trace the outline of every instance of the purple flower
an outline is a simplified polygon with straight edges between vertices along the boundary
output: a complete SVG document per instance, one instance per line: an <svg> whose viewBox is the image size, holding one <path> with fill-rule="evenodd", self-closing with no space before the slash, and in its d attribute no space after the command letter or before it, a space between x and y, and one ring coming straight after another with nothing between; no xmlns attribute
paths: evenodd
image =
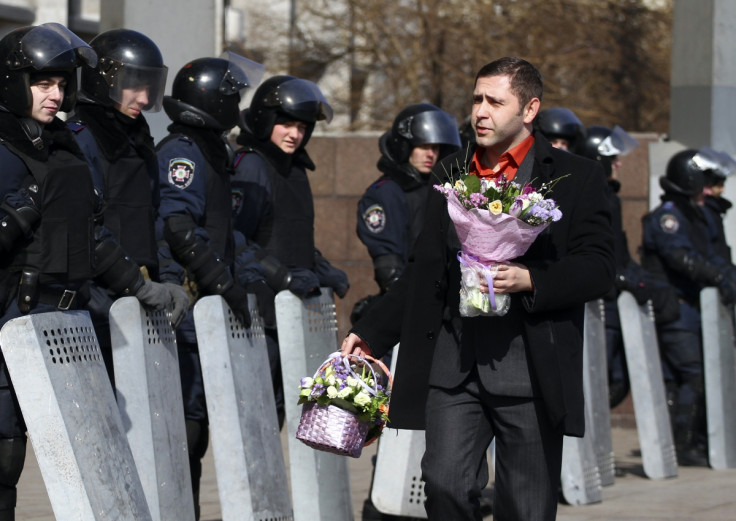
<svg viewBox="0 0 736 521"><path fill-rule="evenodd" d="M523 210L524 200L522 197L517 197L514 201L509 208L509 214L514 217L518 218L522 211Z"/></svg>

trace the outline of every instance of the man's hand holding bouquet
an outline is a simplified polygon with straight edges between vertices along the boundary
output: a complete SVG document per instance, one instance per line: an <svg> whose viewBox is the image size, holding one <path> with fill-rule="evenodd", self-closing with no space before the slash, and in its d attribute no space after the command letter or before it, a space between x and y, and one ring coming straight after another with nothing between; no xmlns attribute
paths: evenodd
<svg viewBox="0 0 736 521"><path fill-rule="evenodd" d="M497 272L499 264L503 264L524 254L539 234L552 222L558 221L562 215L554 200L545 197L554 183L543 185L537 190L529 183L521 184L507 179L502 175L495 179L481 179L475 175L464 173L455 180L450 174L451 182L433 187L444 194L447 200L449 215L455 226L462 249L458 254L462 279L460 302L460 316L503 316L508 312L510 301L508 294L498 294L493 292L493 279ZM488 293L482 291L483 282L488 285Z"/></svg>

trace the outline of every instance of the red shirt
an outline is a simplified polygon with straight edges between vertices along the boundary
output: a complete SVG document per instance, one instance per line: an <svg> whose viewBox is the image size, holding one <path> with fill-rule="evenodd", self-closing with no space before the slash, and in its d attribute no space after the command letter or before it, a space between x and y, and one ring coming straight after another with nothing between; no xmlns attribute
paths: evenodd
<svg viewBox="0 0 736 521"><path fill-rule="evenodd" d="M509 181L513 179L521 164L534 143L534 138L531 134L524 141L502 154L499 159L498 164L495 170L482 164L481 159L485 151L484 147L478 147L475 152L470 165L470 173L476 175L481 178L489 178L493 179L503 174Z"/></svg>

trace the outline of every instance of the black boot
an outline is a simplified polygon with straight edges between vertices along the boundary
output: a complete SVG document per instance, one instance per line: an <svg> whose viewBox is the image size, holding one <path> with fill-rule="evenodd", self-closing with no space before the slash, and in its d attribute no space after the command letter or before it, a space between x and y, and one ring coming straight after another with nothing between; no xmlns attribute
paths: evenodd
<svg viewBox="0 0 736 521"><path fill-rule="evenodd" d="M705 429L705 404L704 387L701 380L699 379L686 383L692 387L694 394L693 403L683 408L678 406L678 412L674 435L678 464L682 466L708 466L707 448L700 442L701 434Z"/></svg>

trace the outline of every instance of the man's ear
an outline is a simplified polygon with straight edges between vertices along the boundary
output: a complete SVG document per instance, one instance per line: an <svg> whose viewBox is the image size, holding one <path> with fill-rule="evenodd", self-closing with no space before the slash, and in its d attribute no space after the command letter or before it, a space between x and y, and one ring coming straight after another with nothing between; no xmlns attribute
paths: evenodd
<svg viewBox="0 0 736 521"><path fill-rule="evenodd" d="M537 115L540 108L541 103L539 99L535 97L529 101L524 109L523 113L524 119L524 123L531 124Z"/></svg>

